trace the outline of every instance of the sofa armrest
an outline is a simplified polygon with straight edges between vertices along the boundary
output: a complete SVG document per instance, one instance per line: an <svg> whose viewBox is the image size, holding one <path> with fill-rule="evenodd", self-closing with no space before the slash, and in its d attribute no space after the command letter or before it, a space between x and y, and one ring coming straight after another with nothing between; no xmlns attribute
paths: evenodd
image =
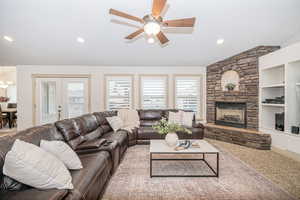
<svg viewBox="0 0 300 200"><path fill-rule="evenodd" d="M85 143L82 143L76 147L76 150L84 150L93 149L97 149L103 145L105 143L106 143L107 140L102 138L100 139L96 139L84 142Z"/></svg>
<svg viewBox="0 0 300 200"><path fill-rule="evenodd" d="M46 190L40 190L32 188L32 189L25 190L19 191L9 191L1 192L0 195L0 200L24 200L42 200L40 199L47 200L60 200L64 199L68 192L67 190L60 190L56 189Z"/></svg>
<svg viewBox="0 0 300 200"><path fill-rule="evenodd" d="M192 127L195 128L200 128L204 129L204 125L202 123L193 121L193 123Z"/></svg>

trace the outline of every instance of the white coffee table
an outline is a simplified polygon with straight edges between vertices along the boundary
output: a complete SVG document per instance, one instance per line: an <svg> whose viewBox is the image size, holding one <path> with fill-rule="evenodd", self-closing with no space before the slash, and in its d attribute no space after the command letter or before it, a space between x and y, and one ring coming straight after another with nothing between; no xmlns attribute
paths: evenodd
<svg viewBox="0 0 300 200"><path fill-rule="evenodd" d="M192 141L196 141L200 144L200 148L191 147L187 149L179 151L174 150L174 148L170 147L166 144L165 140L151 140L150 143L150 177L204 177L219 177L219 151L205 140L190 140ZM205 163L210 169L213 173L213 175L153 175L152 172L152 162L155 161L171 161L201 161ZM153 158L153 155L163 155L161 154L168 155L173 155L192 154L196 155L194 154L202 155L202 159L196 158L187 159L179 158ZM216 155L216 169L213 168L205 159L205 155L207 155L208 154L212 154Z"/></svg>

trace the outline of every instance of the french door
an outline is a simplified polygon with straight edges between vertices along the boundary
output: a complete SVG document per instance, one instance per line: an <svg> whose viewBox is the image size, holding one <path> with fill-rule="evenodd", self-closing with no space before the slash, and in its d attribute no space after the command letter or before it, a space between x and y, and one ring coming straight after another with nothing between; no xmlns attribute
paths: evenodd
<svg viewBox="0 0 300 200"><path fill-rule="evenodd" d="M88 78L36 78L36 91L35 119L37 125L52 123L56 121L68 118L76 117L86 113L88 113L89 102L88 87Z"/></svg>

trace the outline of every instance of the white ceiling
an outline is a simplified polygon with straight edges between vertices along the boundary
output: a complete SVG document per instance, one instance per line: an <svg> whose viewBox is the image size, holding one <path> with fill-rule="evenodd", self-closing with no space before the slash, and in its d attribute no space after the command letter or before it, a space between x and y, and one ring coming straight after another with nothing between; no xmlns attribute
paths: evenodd
<svg viewBox="0 0 300 200"><path fill-rule="evenodd" d="M162 48L158 43L149 45L143 36L132 42L126 42L123 38L136 30L135 26L140 24L136 22L108 15L108 9L113 8L141 17L150 12L152 1L148 0L21 0L0 0L0 65L98 65L121 66L203 66L258 45L283 45L300 32L300 0L168 0L168 5L166 10L165 19L192 17L197 17L196 26L191 34L189 29L171 30L166 34L170 41L168 45ZM5 35L11 36L15 40L12 44L1 38ZM225 38L225 43L220 46L216 45L217 38ZM82 44L75 41L78 36L84 38L86 42Z"/></svg>

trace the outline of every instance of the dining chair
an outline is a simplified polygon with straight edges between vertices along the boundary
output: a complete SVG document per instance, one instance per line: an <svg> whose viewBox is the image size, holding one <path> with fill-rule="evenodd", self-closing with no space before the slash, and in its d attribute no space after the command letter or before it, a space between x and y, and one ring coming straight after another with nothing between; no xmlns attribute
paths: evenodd
<svg viewBox="0 0 300 200"><path fill-rule="evenodd" d="M13 115L12 123L11 121L13 127L16 127L17 125L17 115L15 112ZM17 103L8 103L7 106L7 108L11 108L9 109L13 108L17 108Z"/></svg>
<svg viewBox="0 0 300 200"><path fill-rule="evenodd" d="M6 113L2 113L2 109L0 104L0 128L2 129L6 124L8 120L8 118L6 117L8 117Z"/></svg>
<svg viewBox="0 0 300 200"><path fill-rule="evenodd" d="M7 108L17 108L17 103L8 103Z"/></svg>

